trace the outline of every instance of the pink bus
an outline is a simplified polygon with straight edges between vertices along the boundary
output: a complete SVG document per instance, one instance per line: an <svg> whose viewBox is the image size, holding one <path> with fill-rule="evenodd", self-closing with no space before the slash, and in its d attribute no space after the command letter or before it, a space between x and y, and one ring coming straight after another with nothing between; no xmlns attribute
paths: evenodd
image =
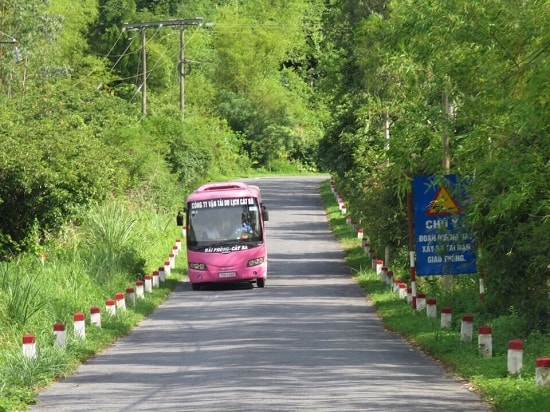
<svg viewBox="0 0 550 412"><path fill-rule="evenodd" d="M267 275L267 256L264 221L268 220L268 212L261 200L260 189L256 186L239 182L207 183L200 187L188 196L185 207L187 256L188 260L188 277L194 291L202 285L215 282L247 282L256 283L257 287L264 288ZM183 225L183 215L179 215L178 224Z"/></svg>

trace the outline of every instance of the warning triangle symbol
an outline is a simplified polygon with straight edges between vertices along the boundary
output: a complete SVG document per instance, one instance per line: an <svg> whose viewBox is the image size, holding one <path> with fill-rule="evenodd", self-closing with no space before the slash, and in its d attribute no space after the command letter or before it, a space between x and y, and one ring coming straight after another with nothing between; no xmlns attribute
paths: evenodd
<svg viewBox="0 0 550 412"><path fill-rule="evenodd" d="M437 190L435 197L430 203L427 213L429 215L435 215L458 214L462 213L460 207L453 197L449 193L446 187L442 186Z"/></svg>

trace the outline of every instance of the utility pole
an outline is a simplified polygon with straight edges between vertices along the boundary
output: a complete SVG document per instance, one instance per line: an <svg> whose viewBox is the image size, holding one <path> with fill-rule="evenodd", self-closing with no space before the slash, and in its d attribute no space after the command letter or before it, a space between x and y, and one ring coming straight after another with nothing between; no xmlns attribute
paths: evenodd
<svg viewBox="0 0 550 412"><path fill-rule="evenodd" d="M145 30L151 27L160 28L164 26L176 26L180 28L180 40L179 61L178 68L179 66L180 100L180 109L183 119L184 107L184 28L190 26L202 26L203 18L201 17L196 17L196 18L176 20L170 20L154 22L130 23L125 23L123 27L123 31L130 30L140 30L142 39L141 51L143 71L142 78L142 114L147 115L146 90L147 73L146 68L146 39Z"/></svg>
<svg viewBox="0 0 550 412"><path fill-rule="evenodd" d="M18 41L12 36L2 31L0 31L0 45L3 44L11 44L15 46L15 49L17 53L17 47ZM0 46L0 69L3 57L2 49ZM2 87L3 80L2 76L2 74L0 71L0 90ZM6 38L9 40L4 40Z"/></svg>
<svg viewBox="0 0 550 412"><path fill-rule="evenodd" d="M451 111L449 101L449 95L445 90L442 94L443 117L442 138L442 167L445 174L449 173L451 168L450 141L450 119Z"/></svg>
<svg viewBox="0 0 550 412"><path fill-rule="evenodd" d="M449 174L451 170L450 136L451 130L451 111L449 101L449 95L446 89L442 94L442 110L443 114L442 141L442 166L444 174ZM449 292L451 289L453 281L452 275L443 275L443 284L444 290Z"/></svg>
<svg viewBox="0 0 550 412"><path fill-rule="evenodd" d="M185 48L184 39L184 26L180 26L180 36L179 59L178 67L179 75L179 83L180 87L179 104L182 121L184 119L185 97L185 61L184 46Z"/></svg>
<svg viewBox="0 0 550 412"><path fill-rule="evenodd" d="M145 29L141 27L141 43L142 71L143 69L142 76L142 114L143 116L147 115L147 70L146 47L146 38Z"/></svg>

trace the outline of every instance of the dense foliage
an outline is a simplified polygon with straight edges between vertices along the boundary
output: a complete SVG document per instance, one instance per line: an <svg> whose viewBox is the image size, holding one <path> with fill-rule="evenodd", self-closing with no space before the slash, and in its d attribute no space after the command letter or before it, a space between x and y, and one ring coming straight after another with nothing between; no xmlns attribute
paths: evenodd
<svg viewBox="0 0 550 412"><path fill-rule="evenodd" d="M110 199L123 198L136 205L146 203L161 211L174 211L186 192L200 182L259 168L274 171L284 163L311 170L319 167L334 173L351 206L380 249L390 247L395 265L408 265L405 199L413 176L452 173L472 176L471 205L464 213L478 244L479 266L488 280L487 303L492 314L521 313L529 320L529 329L547 330L550 310L549 257L550 232L549 135L549 3L542 0L454 1L333 0L192 1L82 0L76 8L71 0L26 1L0 0L0 142L0 214L0 258L7 259L25 251L36 251L68 223L80 224L87 209ZM202 17L203 25L162 25L154 22ZM142 52L146 52L147 69L144 77Z"/></svg>
<svg viewBox="0 0 550 412"><path fill-rule="evenodd" d="M548 330L550 307L550 185L548 178L550 170L549 38L550 4L546 1L385 1L343 1L329 5L333 13L327 13L327 34L324 66L331 69L324 80L333 97L334 120L321 143L321 161L335 173L367 231L377 240L379 250L390 245L402 258L407 244L405 199L413 175L440 175L451 173L474 176L471 191L472 204L464 213L477 242L479 257L478 265L485 274L488 286L487 306L495 316L518 311L529 321L529 329Z"/></svg>
<svg viewBox="0 0 550 412"><path fill-rule="evenodd" d="M187 191L205 180L248 172L251 167L275 170L280 162L293 163L301 168L313 168L317 142L321 136L321 105L315 101L304 67L314 43L308 37L315 29L315 10L307 1L251 2L186 1L90 0L79 2L78 8L69 0L27 1L0 0L0 122L0 212L4 218L0 224L0 258L9 258L25 251L38 249L48 237L54 237L65 224L79 221L88 208L107 199L121 197L154 204L160 210L175 210ZM162 25L163 20L192 20L201 15L204 25ZM144 77L142 63L145 50L147 69Z"/></svg>

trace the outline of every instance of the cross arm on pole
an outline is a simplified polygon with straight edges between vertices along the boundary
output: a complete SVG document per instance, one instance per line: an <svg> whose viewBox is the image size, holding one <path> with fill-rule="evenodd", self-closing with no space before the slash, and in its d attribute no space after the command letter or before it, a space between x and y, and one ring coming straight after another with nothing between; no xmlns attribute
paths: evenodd
<svg viewBox="0 0 550 412"><path fill-rule="evenodd" d="M137 30L145 28L153 27L174 26L201 26L203 21L203 17L195 17L197 18L179 19L174 19L162 21L151 22L129 23L125 23L123 26L123 30Z"/></svg>
<svg viewBox="0 0 550 412"><path fill-rule="evenodd" d="M0 44L16 44L19 42L12 36L8 35L8 34L1 31L0 32ZM2 40L2 37L6 37L10 40Z"/></svg>

